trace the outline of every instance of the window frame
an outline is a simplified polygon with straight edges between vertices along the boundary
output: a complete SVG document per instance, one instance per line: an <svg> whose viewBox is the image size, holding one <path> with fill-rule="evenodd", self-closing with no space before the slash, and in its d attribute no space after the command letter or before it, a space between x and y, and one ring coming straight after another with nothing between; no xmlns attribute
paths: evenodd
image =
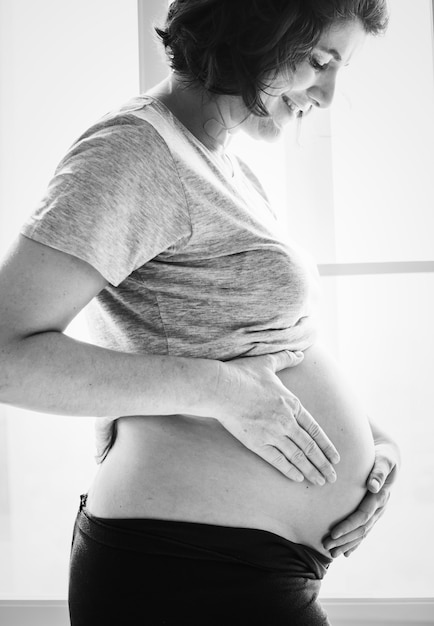
<svg viewBox="0 0 434 626"><path fill-rule="evenodd" d="M383 598L360 598L354 599L332 598L323 598L322 602L334 624L338 626L345 624L348 626L374 623L401 624L429 624L434 618L434 598L391 599ZM162 15L161 7L162 3L157 0L138 0L140 68L140 91L145 91L167 75L167 67L153 40L149 35L149 24ZM343 263L318 263L319 272L322 278L362 275L397 274L434 272L434 260L422 261L392 261L385 262ZM434 55L434 0L430 2L431 12L431 29ZM326 116L322 123L329 128L330 119Z"/></svg>
<svg viewBox="0 0 434 626"><path fill-rule="evenodd" d="M434 613L434 598L374 598L341 599L337 598L326 598L321 601L336 626L346 625L353 626L380 622L390 624L432 624ZM61 626L69 624L67 600L46 599L36 600L2 598L0 602L0 623L9 623L51 626ZM153 39L150 35L149 25L152 20L161 15L162 4L160 0L138 0L138 27L140 62L140 90L144 91L167 75L167 69ZM394 262L385 263L336 263L319 265L320 275L325 276L344 276L360 274L404 273L434 272L434 261ZM431 1L431 29L434 42L434 0Z"/></svg>
<svg viewBox="0 0 434 626"><path fill-rule="evenodd" d="M405 626L409 624L413 626L427 626L433 623L434 609L434 600L429 598L375 599L340 599L323 599L321 602L334 626L367 626L380 623L392 626ZM67 600L0 600L0 623L21 626L69 626L70 622Z"/></svg>

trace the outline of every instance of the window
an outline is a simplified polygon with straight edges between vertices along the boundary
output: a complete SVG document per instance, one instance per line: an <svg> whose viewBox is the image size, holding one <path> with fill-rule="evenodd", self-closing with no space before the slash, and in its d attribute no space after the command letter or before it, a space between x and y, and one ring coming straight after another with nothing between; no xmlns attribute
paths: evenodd
<svg viewBox="0 0 434 626"><path fill-rule="evenodd" d="M434 189L432 183L432 147L434 143L434 70L432 1L418 0L410 5L404 0L390 0L391 20L387 36L369 40L361 54L348 68L342 70L333 107L329 111L317 112L304 120L298 146L292 130L278 145L264 146L255 151L251 142L241 137L237 148L258 173L293 238L304 244L318 262L323 284L323 337L352 380L371 417L397 438L402 450L403 468L386 513L360 548L348 559L337 559L324 582L321 595L328 597L420 597L433 595L431 530L434 525L434 463L430 445L434 435L434 396L431 378L434 370L434 246Z"/></svg>
<svg viewBox="0 0 434 626"><path fill-rule="evenodd" d="M0 0L0 46L2 97L0 107L0 248L4 251L26 217L41 197L55 167L71 143L94 121L138 92L139 84L137 20L137 0L77 0L73 3L46 0L42 2ZM0 598L66 597L69 550L79 494L86 490L95 470L93 442L93 420L39 415L0 404ZM78 319L69 332L84 334L84 328Z"/></svg>
<svg viewBox="0 0 434 626"><path fill-rule="evenodd" d="M432 454L434 398L431 378L434 370L432 210L434 193L429 181L433 134L434 77L432 39L432 10L430 0L414 0L410 15L406 0L391 0L392 19L388 36L368 43L364 52L342 80L333 111L315 114L304 121L299 147L291 133L280 144L252 150L247 139L237 147L261 178L290 233L316 256L323 276L324 296L324 336L344 367L348 370L372 415L401 441L404 468L387 512L363 546L348 560L338 559L323 585L323 597L419 597L432 595L432 576L429 568L434 556L429 538L434 519ZM73 5L49 0L39 4L26 0L16 3L0 0L1 81L4 88L0 109L0 247L4 249L43 192L56 164L73 140L97 118L138 91L137 1L133 0L76 0ZM39 415L0 405L0 598L65 598L70 539L79 493L85 492L94 474L93 420ZM157 63L141 67L142 86L156 82L161 76ZM150 38L141 37L141 59L158 57ZM158 0L139 0L139 9L157 13L163 4ZM85 335L79 320L70 326L69 333Z"/></svg>

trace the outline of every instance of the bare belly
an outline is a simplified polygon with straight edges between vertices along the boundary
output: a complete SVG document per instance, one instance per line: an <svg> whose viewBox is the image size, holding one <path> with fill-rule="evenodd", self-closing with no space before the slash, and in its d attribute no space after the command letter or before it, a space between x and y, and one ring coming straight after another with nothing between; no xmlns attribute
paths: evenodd
<svg viewBox="0 0 434 626"><path fill-rule="evenodd" d="M96 516L114 518L153 518L262 529L276 533L292 541L305 544L325 553L320 542L331 526L354 510L366 492L365 482L374 461L374 444L365 412L351 392L346 381L324 349L316 345L305 352L305 359L299 366L279 372L280 379L292 391L328 434L340 453L341 461L336 467L337 482L320 487L306 481L299 483L292 482L244 446L224 429L216 419L176 416L123 417L118 420L118 432L115 444L99 469L89 492L87 504L89 511Z"/></svg>

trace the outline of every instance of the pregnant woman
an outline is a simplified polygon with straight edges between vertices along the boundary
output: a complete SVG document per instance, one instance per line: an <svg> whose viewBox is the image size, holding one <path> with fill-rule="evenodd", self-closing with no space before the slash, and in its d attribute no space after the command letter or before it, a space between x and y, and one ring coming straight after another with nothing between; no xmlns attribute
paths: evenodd
<svg viewBox="0 0 434 626"><path fill-rule="evenodd" d="M69 600L72 626L123 624L253 625L316 625L329 623L317 599L320 583L333 558L356 548L383 512L400 458L395 444L368 421L366 413L332 358L316 337L314 315L319 288L318 271L306 253L283 235L256 176L227 149L232 133L242 131L259 140L273 141L287 123L332 102L337 72L349 62L368 34L383 32L387 19L382 0L174 0L163 29L157 29L166 49L172 72L165 81L100 120L78 139L59 165L41 203L23 227L0 272L1 401L48 413L96 416L99 468L87 494L82 495L72 543ZM65 328L86 305L94 343L83 343L64 335Z"/></svg>

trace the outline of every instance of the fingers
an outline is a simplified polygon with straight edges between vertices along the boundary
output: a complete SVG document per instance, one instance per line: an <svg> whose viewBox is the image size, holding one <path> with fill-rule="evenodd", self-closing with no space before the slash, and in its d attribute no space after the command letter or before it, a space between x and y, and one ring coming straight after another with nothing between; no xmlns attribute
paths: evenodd
<svg viewBox="0 0 434 626"><path fill-rule="evenodd" d="M366 537L383 514L385 509L383 508L377 510L375 514L366 525L360 527L351 533L347 534L336 540L332 540L329 535L323 542L323 544L326 550L330 551L331 556L334 558L342 554L349 556Z"/></svg>
<svg viewBox="0 0 434 626"><path fill-rule="evenodd" d="M377 500L378 496L371 494L367 494L359 506L357 510L333 528L332 529L330 534L332 539L338 539L349 534L367 523L381 505Z"/></svg>
<svg viewBox="0 0 434 626"><path fill-rule="evenodd" d="M325 549L332 550L336 548L340 548L342 553L347 544L354 541L361 541L383 514L389 497L388 492L383 492L378 495L368 493L362 501L358 509L347 518L335 526L323 542Z"/></svg>
<svg viewBox="0 0 434 626"><path fill-rule="evenodd" d="M375 459L374 466L367 480L367 487L371 493L377 493L383 489L386 485L391 485L396 479L398 468L400 464L400 456L399 451L395 445L388 442L383 443L377 443L375 446Z"/></svg>
<svg viewBox="0 0 434 626"><path fill-rule="evenodd" d="M297 482L302 482L306 477L312 484L325 485L325 480L318 470L307 460L302 451L289 440L279 442L280 449L275 446L269 445L265 445L261 450L257 452L263 459L273 466L288 478Z"/></svg>
<svg viewBox="0 0 434 626"><path fill-rule="evenodd" d="M354 546L349 549L348 549L344 552L344 556L347 558L357 549L361 542L359 542L354 545L356 546Z"/></svg>
<svg viewBox="0 0 434 626"><path fill-rule="evenodd" d="M310 482L320 485L324 485L326 481L331 482L336 482L336 472L331 464L312 437L296 423L282 446L282 450L293 465L297 467Z"/></svg>
<svg viewBox="0 0 434 626"><path fill-rule="evenodd" d="M368 478L367 485L368 489L373 493L377 493L381 490L391 469L387 460L383 458L379 458L377 457L372 470Z"/></svg>
<svg viewBox="0 0 434 626"><path fill-rule="evenodd" d="M300 351L292 352L294 351L285 350L272 354L268 355L271 359L271 365L272 369L275 373L287 368L294 367L303 361L304 357L304 353Z"/></svg>
<svg viewBox="0 0 434 626"><path fill-rule="evenodd" d="M265 444L279 451L286 458L287 464L279 458L278 462L280 471L289 477L289 467L295 467L311 483L322 486L327 481L332 483L336 481L336 473L330 461L337 463L339 459L339 454L332 443L314 419L302 406L296 398L297 405L294 411L294 418L287 425L285 429L285 437L280 437L274 444Z"/></svg>
<svg viewBox="0 0 434 626"><path fill-rule="evenodd" d="M384 458L377 456L375 461L374 466L368 478L367 482L367 486L369 490L373 493L378 493L383 487L392 469L388 460Z"/></svg>
<svg viewBox="0 0 434 626"><path fill-rule="evenodd" d="M382 483L378 478L374 477L375 478L370 478L368 485L369 490L373 493L378 493L382 487Z"/></svg>
<svg viewBox="0 0 434 626"><path fill-rule="evenodd" d="M297 422L316 444L316 448L312 449L311 454L308 455L313 461L318 468L325 468L329 473L333 469L330 463L335 464L339 462L340 458L338 451L322 429L306 409L300 403L300 409L296 417Z"/></svg>
<svg viewBox="0 0 434 626"><path fill-rule="evenodd" d="M337 478L332 467L329 471L329 465L325 457L324 460L327 465L322 472L316 466L306 455L307 453L292 440L283 436L275 446L275 449L282 453L291 466L297 469L299 473L313 484L321 486L325 484L326 479L333 483ZM309 448L308 453L313 455L312 448L317 448L316 444L306 435L307 440L306 449ZM321 452L317 449L318 453L323 456Z"/></svg>
<svg viewBox="0 0 434 626"><path fill-rule="evenodd" d="M362 543L364 537L358 539L348 543L338 548L331 550L330 554L331 554L332 558L336 558L342 554L347 557Z"/></svg>
<svg viewBox="0 0 434 626"><path fill-rule="evenodd" d="M336 474L332 464L340 461L338 452L330 440L314 419L301 404L298 398L282 385L275 373L280 370L300 363L305 355L301 352L281 351L276 353L255 357L248 357L238 360L238 366L245 368L255 386L266 385L265 394L270 399L265 406L268 417L266 421L262 411L260 401L250 408L248 417L244 417L240 424L225 422L224 426L245 445L275 467L283 474L293 480L302 480L306 478L314 484L324 485L326 481L335 482ZM260 378L251 375L250 370L253 363L259 370ZM276 385L276 397L272 397L273 385ZM268 371L261 374L261 367ZM249 426L242 427L243 422Z"/></svg>
<svg viewBox="0 0 434 626"><path fill-rule="evenodd" d="M256 452L266 461L273 466L288 478L297 482L302 482L304 479L304 475L293 465L289 462L284 454L274 446L266 445Z"/></svg>
<svg viewBox="0 0 434 626"><path fill-rule="evenodd" d="M333 557L335 556L334 552L338 550L342 553L345 551L347 545L354 542L360 542L367 534L370 529L367 525L362 525L356 529L351 532L346 534L338 539L333 540L332 538L326 539L323 544L326 549L330 551Z"/></svg>

